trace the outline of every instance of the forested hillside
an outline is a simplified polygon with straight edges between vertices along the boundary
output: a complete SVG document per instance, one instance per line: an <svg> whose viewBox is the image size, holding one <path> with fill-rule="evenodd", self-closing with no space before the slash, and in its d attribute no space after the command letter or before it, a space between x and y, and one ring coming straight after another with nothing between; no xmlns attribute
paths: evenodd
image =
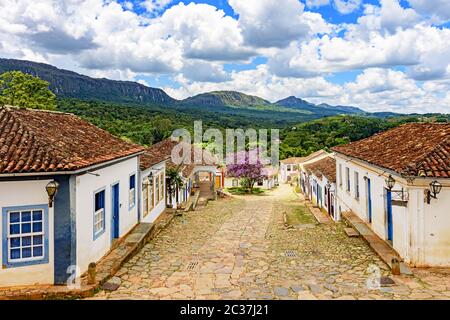
<svg viewBox="0 0 450 320"><path fill-rule="evenodd" d="M281 131L280 135L282 142L280 148L280 157L281 159L293 156L305 156L315 151L322 149L328 150L334 146L365 138L377 133L407 122L430 121L449 121L449 115L414 115L394 117L387 119L382 119L374 117L350 116L335 116L297 124L297 125L288 127Z"/></svg>

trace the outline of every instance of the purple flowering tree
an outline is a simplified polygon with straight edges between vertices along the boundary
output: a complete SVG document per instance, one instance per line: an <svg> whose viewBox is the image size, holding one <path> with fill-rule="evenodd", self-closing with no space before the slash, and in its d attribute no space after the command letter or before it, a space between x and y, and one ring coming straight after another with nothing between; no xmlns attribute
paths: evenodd
<svg viewBox="0 0 450 320"><path fill-rule="evenodd" d="M261 162L257 155L257 150L256 152L248 151L242 151L233 155L234 161L227 165L227 176L240 179L241 180L241 184L248 192L253 193L253 190L255 183L260 182L268 176L265 173L264 166Z"/></svg>

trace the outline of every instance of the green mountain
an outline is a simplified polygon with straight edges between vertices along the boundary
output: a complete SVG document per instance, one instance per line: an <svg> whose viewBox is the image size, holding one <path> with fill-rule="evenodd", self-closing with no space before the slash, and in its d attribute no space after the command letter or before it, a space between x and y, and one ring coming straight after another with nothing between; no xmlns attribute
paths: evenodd
<svg viewBox="0 0 450 320"><path fill-rule="evenodd" d="M337 105L339 106L334 106L324 103L317 105L296 97L290 95L290 97L277 101L275 104L289 108L295 109L306 110L316 114L319 114L323 116L330 116L340 114L364 114L365 112L357 107L345 106Z"/></svg>
<svg viewBox="0 0 450 320"><path fill-rule="evenodd" d="M21 71L25 73L31 74L49 82L51 90L59 97L63 98L92 99L115 102L122 102L126 103L131 102L165 104L171 104L176 101L168 95L161 89L151 88L135 82L93 78L70 71L57 68L51 65L22 60L0 58L0 73L8 71Z"/></svg>
<svg viewBox="0 0 450 320"><path fill-rule="evenodd" d="M272 104L268 101L256 96L249 95L242 93L234 91L212 91L214 92L203 93L186 99L181 102L183 105L192 106L224 106L245 107L243 108L252 107L268 106Z"/></svg>

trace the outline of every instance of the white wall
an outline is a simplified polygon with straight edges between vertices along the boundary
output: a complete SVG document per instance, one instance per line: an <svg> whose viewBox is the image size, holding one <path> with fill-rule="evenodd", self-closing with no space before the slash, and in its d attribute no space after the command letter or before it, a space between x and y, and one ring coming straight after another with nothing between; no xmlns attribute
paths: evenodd
<svg viewBox="0 0 450 320"><path fill-rule="evenodd" d="M153 208L145 217L143 216L144 212L144 206L142 192L142 184L144 179L152 172L154 177L161 172L165 172L166 167L165 162L163 162L155 165L148 169L141 171L141 177L140 181L141 185L140 192L141 190L141 197L140 201L141 211L140 209L141 217L141 221L147 223L153 223L160 215L166 208L166 183L165 178L163 182L164 196L157 205L153 207ZM153 190L153 196L155 200L155 194ZM153 187L154 189L154 184Z"/></svg>
<svg viewBox="0 0 450 320"><path fill-rule="evenodd" d="M54 233L53 220L54 214L53 208L49 208L48 215L48 220L49 233L48 237L49 247L49 263L26 266L8 268L6 269L0 268L0 286L30 285L37 284L53 284L54 280ZM2 213L2 208L16 206L39 205L48 205L48 199L45 187L50 180L43 180L35 181L32 180L28 181L10 181L0 182L0 213ZM0 218L0 235L3 242L2 226L3 217ZM0 258L3 257L2 247L0 244Z"/></svg>
<svg viewBox="0 0 450 320"><path fill-rule="evenodd" d="M119 236L121 237L128 233L138 222L139 184L140 180L139 175L139 170L138 157L132 158L101 169L90 172L93 174L84 174L76 177L76 208L77 246L77 264L80 268L82 273L86 271L89 263L96 262L100 259L110 250L112 233L112 223L111 186L117 182L120 182L119 193L120 204L119 217ZM94 192L103 188L105 189L105 232L94 240L93 233L94 197ZM136 174L136 203L134 207L129 210L129 177L132 173Z"/></svg>
<svg viewBox="0 0 450 320"><path fill-rule="evenodd" d="M441 192L437 195L437 199L431 199L430 204L424 204L424 251L425 258L423 262L424 266L430 265L437 266L450 266L450 189L449 182L442 181L442 184L447 183L448 188L443 188ZM420 265L421 260L417 261Z"/></svg>
<svg viewBox="0 0 450 320"><path fill-rule="evenodd" d="M280 178L281 182L285 183L288 181L288 177L294 173L298 173L298 169L294 169L299 167L298 166L297 164L288 164L280 163ZM290 170L287 169L290 168Z"/></svg>

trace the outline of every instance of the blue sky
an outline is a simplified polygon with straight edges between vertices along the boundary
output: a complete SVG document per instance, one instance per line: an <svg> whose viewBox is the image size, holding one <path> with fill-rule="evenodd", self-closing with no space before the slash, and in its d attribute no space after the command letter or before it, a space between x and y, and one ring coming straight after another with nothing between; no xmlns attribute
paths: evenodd
<svg viewBox="0 0 450 320"><path fill-rule="evenodd" d="M369 111L450 112L450 5L450 1L444 0L217 0L200 1L158 0L39 0L0 0L0 56L43 62L91 76L125 80L138 81L146 85L162 88L173 97L182 98L213 90L234 90L258 96L273 101L292 95L317 103L354 105Z"/></svg>

